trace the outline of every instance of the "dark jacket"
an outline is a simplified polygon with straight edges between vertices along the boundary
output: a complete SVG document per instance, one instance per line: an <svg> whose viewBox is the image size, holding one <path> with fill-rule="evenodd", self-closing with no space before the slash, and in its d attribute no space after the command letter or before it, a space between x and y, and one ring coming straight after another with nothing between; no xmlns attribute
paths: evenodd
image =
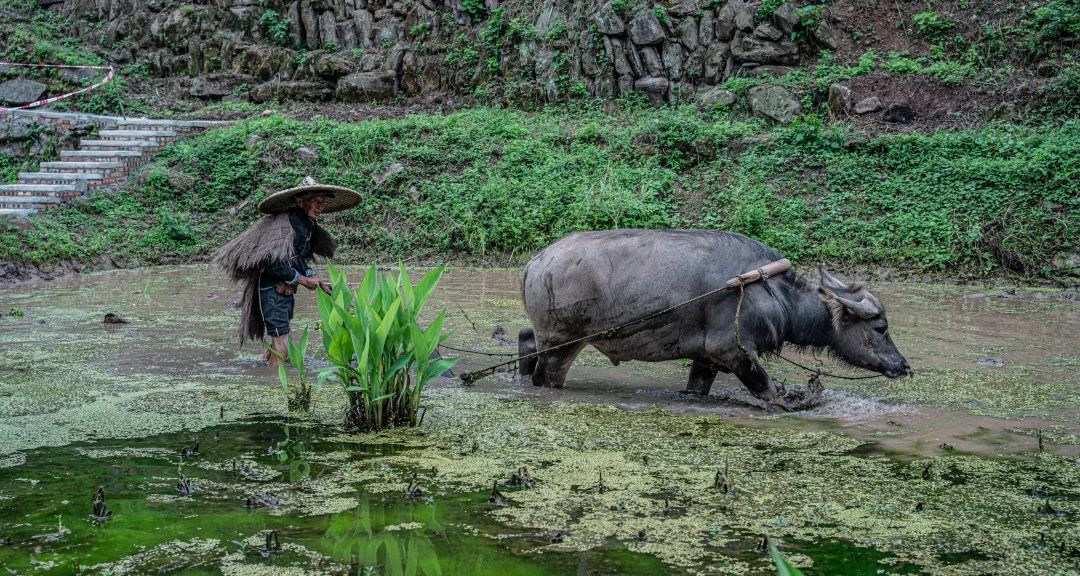
<svg viewBox="0 0 1080 576"><path fill-rule="evenodd" d="M260 286L264 289L280 283L296 285L301 276L312 276L315 272L308 266L308 259L312 257L311 240L312 233L316 226L315 222L301 210L297 208L288 212L289 221L294 233L293 242L294 257L289 260L276 260L269 263L263 269L260 276Z"/></svg>

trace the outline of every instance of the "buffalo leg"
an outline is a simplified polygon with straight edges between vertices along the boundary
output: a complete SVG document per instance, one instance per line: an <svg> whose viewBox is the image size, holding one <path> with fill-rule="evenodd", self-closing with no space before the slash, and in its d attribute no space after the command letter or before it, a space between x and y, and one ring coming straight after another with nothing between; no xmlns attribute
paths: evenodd
<svg viewBox="0 0 1080 576"><path fill-rule="evenodd" d="M718 368L709 362L695 359L692 363L685 393L703 396L707 396L710 391L718 372Z"/></svg>
<svg viewBox="0 0 1080 576"><path fill-rule="evenodd" d="M532 383L536 386L562 388L570 366L584 347L584 342L567 346L541 355L532 374Z"/></svg>
<svg viewBox="0 0 1080 576"><path fill-rule="evenodd" d="M733 363L733 372L755 397L766 402L770 402L776 399L778 392L775 385L757 358L753 358L743 355Z"/></svg>
<svg viewBox="0 0 1080 576"><path fill-rule="evenodd" d="M535 353L537 349L535 337L533 329L529 327L525 327L520 330L518 337L518 357ZM519 359L518 364L518 370L520 375L527 376L532 374L537 364L537 359L535 356L527 359Z"/></svg>

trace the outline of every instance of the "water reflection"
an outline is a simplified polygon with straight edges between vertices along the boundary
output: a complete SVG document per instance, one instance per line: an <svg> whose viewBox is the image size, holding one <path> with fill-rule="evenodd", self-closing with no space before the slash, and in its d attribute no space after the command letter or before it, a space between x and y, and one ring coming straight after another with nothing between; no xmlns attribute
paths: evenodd
<svg viewBox="0 0 1080 576"><path fill-rule="evenodd" d="M349 566L349 574L362 575L407 576L441 576L443 572L435 547L425 531L441 534L445 530L438 518L436 504L399 507L377 505L373 510L370 497L365 493L360 493L358 508L333 515L322 539L323 548L329 550L332 558Z"/></svg>

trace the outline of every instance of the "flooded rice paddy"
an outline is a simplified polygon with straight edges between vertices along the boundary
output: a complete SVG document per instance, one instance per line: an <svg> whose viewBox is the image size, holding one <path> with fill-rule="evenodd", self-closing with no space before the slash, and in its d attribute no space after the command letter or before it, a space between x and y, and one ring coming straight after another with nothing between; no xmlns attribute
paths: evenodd
<svg viewBox="0 0 1080 576"><path fill-rule="evenodd" d="M0 290L0 565L13 574L774 574L769 558L756 550L765 533L808 574L1080 574L1080 306L1048 291L891 284L875 286L889 312L894 338L917 372L913 379L850 381L827 379L824 401L811 411L785 415L761 411L732 377L721 374L709 398L682 397L688 367L678 362L612 366L597 352L582 353L563 390L537 389L506 372L465 387L456 379L441 380L427 392L421 428L362 435L341 432L341 391L327 387L317 392L313 414L288 414L285 394L253 345L239 348L235 335L237 293L211 268L194 266L103 273ZM524 324L516 271L451 269L434 302L446 308L461 363L456 370L474 370L503 359L479 353L512 354L515 332ZM315 324L314 299L306 291L298 300L294 330ZM774 360L769 372L792 385L804 383L807 375ZM95 522L90 514L100 486L112 519ZM532 486L506 485L524 467ZM102 324L106 313L121 315L127 324ZM199 439L198 455L180 456ZM806 364L818 359L792 354Z"/></svg>

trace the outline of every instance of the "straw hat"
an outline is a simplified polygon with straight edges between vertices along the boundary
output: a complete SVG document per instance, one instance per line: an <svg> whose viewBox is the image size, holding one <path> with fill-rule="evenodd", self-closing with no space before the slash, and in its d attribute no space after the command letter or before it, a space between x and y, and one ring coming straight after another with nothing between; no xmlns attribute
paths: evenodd
<svg viewBox="0 0 1080 576"><path fill-rule="evenodd" d="M285 212L297 206L295 198L298 195L310 192L318 192L327 196L327 203L323 213L329 213L349 209L359 204L362 196L354 190L339 186L319 184L310 176L305 178L298 186L277 192L269 196L260 202L257 208L260 212L267 214L276 214Z"/></svg>

